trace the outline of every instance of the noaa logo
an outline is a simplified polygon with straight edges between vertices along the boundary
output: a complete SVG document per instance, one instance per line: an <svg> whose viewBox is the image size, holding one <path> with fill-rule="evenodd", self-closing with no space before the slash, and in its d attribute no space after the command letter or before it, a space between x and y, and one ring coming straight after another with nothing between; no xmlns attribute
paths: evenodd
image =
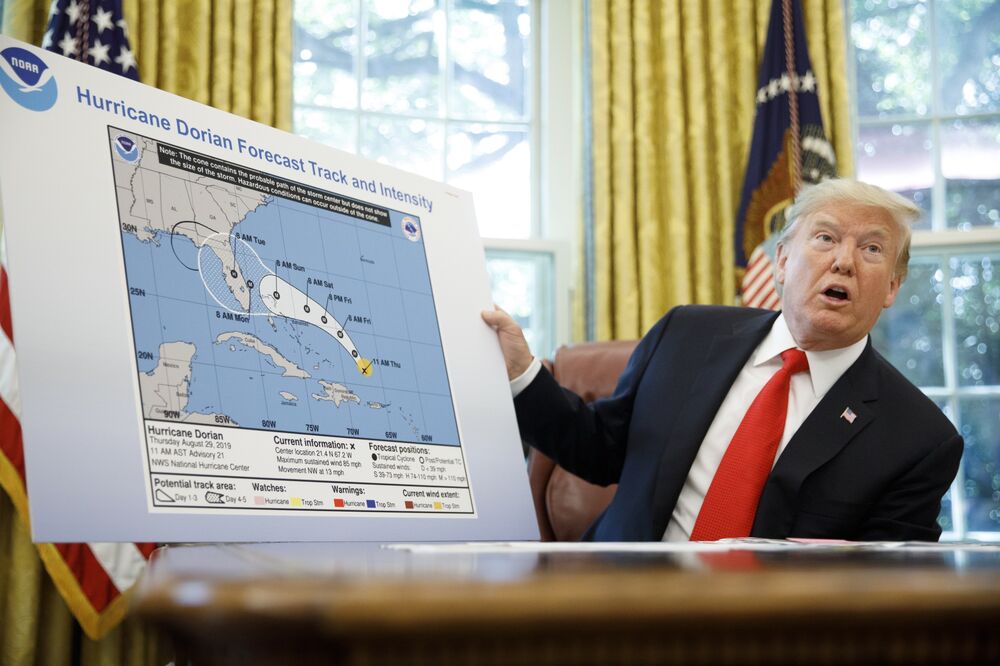
<svg viewBox="0 0 1000 666"><path fill-rule="evenodd" d="M39 57L27 50L17 47L10 47L0 52L0 87L17 103L27 109L34 111L46 111L53 106L57 98L57 87L52 71Z"/></svg>
<svg viewBox="0 0 1000 666"><path fill-rule="evenodd" d="M416 220L410 217L406 216L401 219L401 227L404 234L408 240L415 242L419 240L421 235L420 229Z"/></svg>
<svg viewBox="0 0 1000 666"><path fill-rule="evenodd" d="M134 162L138 160L139 156L139 148L137 143L131 138L125 135L120 135L115 138L113 143L115 150L119 157L128 162Z"/></svg>

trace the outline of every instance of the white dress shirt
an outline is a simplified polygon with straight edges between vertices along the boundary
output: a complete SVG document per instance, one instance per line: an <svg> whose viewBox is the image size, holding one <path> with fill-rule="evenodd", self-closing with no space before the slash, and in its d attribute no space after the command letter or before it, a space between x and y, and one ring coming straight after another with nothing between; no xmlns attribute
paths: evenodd
<svg viewBox="0 0 1000 666"><path fill-rule="evenodd" d="M726 450L748 408L763 387L782 365L780 353L797 346L781 313L767 335L752 354L729 390L703 440L673 511L671 519L663 536L663 541L688 541L708 489ZM792 436L828 391L861 354L867 343L867 337L845 348L820 352L806 351L810 371L792 376L785 426L775 459L780 456ZM535 358L527 370L511 382L512 393L515 397L536 377L542 366Z"/></svg>

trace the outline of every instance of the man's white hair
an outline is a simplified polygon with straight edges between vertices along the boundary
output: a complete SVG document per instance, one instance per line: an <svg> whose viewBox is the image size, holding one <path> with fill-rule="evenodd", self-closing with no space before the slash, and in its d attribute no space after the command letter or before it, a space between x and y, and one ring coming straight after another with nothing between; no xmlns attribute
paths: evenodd
<svg viewBox="0 0 1000 666"><path fill-rule="evenodd" d="M840 203L858 204L882 209L893 219L898 228L900 244L895 267L895 275L902 283L907 275L910 252L911 226L920 218L921 210L911 201L898 194L873 185L846 178L826 179L817 184L804 186L796 197L794 202L786 211L787 223L780 233L778 239L778 244L786 244L793 236L800 220L828 206Z"/></svg>

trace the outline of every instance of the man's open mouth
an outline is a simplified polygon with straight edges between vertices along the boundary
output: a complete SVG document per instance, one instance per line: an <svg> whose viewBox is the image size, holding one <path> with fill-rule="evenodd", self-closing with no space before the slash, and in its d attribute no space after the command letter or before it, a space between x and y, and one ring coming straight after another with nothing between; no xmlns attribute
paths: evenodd
<svg viewBox="0 0 1000 666"><path fill-rule="evenodd" d="M836 287L832 287L823 292L825 296L839 300L848 300L848 293L844 290Z"/></svg>

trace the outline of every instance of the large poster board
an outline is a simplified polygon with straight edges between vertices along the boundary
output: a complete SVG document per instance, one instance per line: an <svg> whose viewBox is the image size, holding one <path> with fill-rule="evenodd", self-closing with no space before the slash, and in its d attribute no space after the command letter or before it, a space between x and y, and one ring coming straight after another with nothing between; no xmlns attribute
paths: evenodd
<svg viewBox="0 0 1000 666"><path fill-rule="evenodd" d="M40 541L440 540L537 538L510 395L495 335L478 316L492 301L469 193L319 145L7 39L0 41L0 199L7 239L33 537Z"/></svg>

